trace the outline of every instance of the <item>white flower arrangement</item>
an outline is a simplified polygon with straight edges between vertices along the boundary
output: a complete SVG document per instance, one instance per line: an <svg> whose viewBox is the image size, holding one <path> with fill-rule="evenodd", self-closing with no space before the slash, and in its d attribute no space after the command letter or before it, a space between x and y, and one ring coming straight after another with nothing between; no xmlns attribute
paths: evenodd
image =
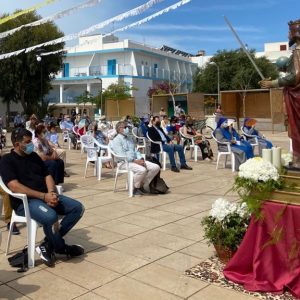
<svg viewBox="0 0 300 300"><path fill-rule="evenodd" d="M240 177L252 180L256 182L263 181L261 182L266 182L270 180L272 180L276 181L279 179L279 175L278 171L275 166L259 157L255 157L255 158L248 159L247 161L240 166L240 169L238 175Z"/></svg>
<svg viewBox="0 0 300 300"><path fill-rule="evenodd" d="M282 153L281 156L281 161L283 166L288 166L290 162L294 161L293 160L293 156L292 154L288 152L289 153Z"/></svg>
<svg viewBox="0 0 300 300"><path fill-rule="evenodd" d="M223 198L219 198L212 204L212 208L209 215L221 222L222 221L228 216L234 214L234 213L238 214L243 219L248 212L247 205L244 203L240 204L240 203L229 202L229 201Z"/></svg>

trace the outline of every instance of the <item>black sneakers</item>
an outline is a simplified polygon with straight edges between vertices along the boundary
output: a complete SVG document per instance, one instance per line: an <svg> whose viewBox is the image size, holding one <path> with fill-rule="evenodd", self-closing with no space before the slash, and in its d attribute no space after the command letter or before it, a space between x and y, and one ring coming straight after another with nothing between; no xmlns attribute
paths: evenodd
<svg viewBox="0 0 300 300"><path fill-rule="evenodd" d="M180 171L177 167L173 167L172 165L171 170L171 171L179 173Z"/></svg>
<svg viewBox="0 0 300 300"><path fill-rule="evenodd" d="M43 262L44 263L49 267L50 267L54 266L55 262L55 258L54 253L50 251L46 242L42 242L37 248L36 246L36 251L39 255Z"/></svg>
<svg viewBox="0 0 300 300"><path fill-rule="evenodd" d="M62 249L57 251L55 251L55 253L60 254L64 254L71 257L82 256L80 255L84 254L84 248L82 246L78 245L64 245L66 246Z"/></svg>
<svg viewBox="0 0 300 300"><path fill-rule="evenodd" d="M182 164L180 169L188 170L192 170L192 167L191 167L186 164L183 165Z"/></svg>
<svg viewBox="0 0 300 300"><path fill-rule="evenodd" d="M145 193L139 188L134 188L133 193L134 196L143 196Z"/></svg>

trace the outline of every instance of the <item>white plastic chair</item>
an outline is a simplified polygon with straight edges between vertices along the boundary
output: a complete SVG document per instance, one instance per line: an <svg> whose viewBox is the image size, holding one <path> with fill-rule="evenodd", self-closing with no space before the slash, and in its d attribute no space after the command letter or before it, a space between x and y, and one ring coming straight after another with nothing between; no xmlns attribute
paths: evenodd
<svg viewBox="0 0 300 300"><path fill-rule="evenodd" d="M217 170L218 168L220 158L222 155L225 156L224 164L224 168L226 168L227 158L229 155L231 158L231 162L232 172L236 171L235 170L235 159L234 154L231 150L231 147L230 142L222 142L218 141L214 135L213 131L211 134L213 139L218 143L216 144L225 145L227 146L227 151L220 151L218 148L218 152L216 168Z"/></svg>
<svg viewBox="0 0 300 300"><path fill-rule="evenodd" d="M150 142L156 144L160 145L160 153L159 151L160 158L162 162L162 168L165 172L166 168L166 156L167 154L164 150L163 152L162 142L158 141L154 141L150 139L148 132L147 133L146 135Z"/></svg>
<svg viewBox="0 0 300 300"><path fill-rule="evenodd" d="M146 150L146 141L145 137L138 136L138 129L139 128L135 127L133 128L132 129L132 135L133 135L136 140L137 138L137 143L136 148L138 152L141 148L144 154Z"/></svg>
<svg viewBox="0 0 300 300"><path fill-rule="evenodd" d="M183 145L184 145L184 141L187 140L191 141L190 147L190 151L191 157L192 158L193 153L194 155L194 161L197 162L198 156L198 148L199 148L197 144L195 144L195 142L194 138L187 137L183 132L183 127L179 129L179 131L182 141ZM186 152L186 150L187 146L188 145L184 146L184 155Z"/></svg>
<svg viewBox="0 0 300 300"><path fill-rule="evenodd" d="M94 144L96 145L99 155L98 154L97 165L97 172L98 180L101 180L102 171L102 167L103 163L111 162L112 170L113 172L114 168L114 163L113 158L111 153L111 149L106 145L100 144L94 137ZM106 152L107 156L103 154Z"/></svg>
<svg viewBox="0 0 300 300"><path fill-rule="evenodd" d="M76 143L76 150L77 150L79 145L81 145L81 142L80 137L81 137L79 133L78 134L78 129L79 131L78 125L76 125L72 128L74 135L75 133Z"/></svg>
<svg viewBox="0 0 300 300"><path fill-rule="evenodd" d="M89 147L94 147L94 139L92 135L85 134L85 135L80 136L81 152L81 158L82 156L82 155L85 149Z"/></svg>
<svg viewBox="0 0 300 300"><path fill-rule="evenodd" d="M98 151L97 147L91 146L93 147L85 147L86 152L87 154L86 163L85 167L84 178L86 178L87 169L90 162L94 163L94 176L96 176L97 168L98 155Z"/></svg>
<svg viewBox="0 0 300 300"><path fill-rule="evenodd" d="M243 127L245 126L241 126L241 131L245 138L245 140L250 139L255 139L255 142L254 143L250 143L252 147L254 153L254 151L256 146L259 147L258 137L256 135L252 135L248 134L245 132Z"/></svg>
<svg viewBox="0 0 300 300"><path fill-rule="evenodd" d="M129 164L127 158L123 156L117 155L111 148L109 144L109 150L113 157L118 161L118 160L122 162L120 163L118 163L117 166L115 177L114 187L114 191L115 193L116 189L118 177L119 174L127 174L127 178L126 189L128 189L128 191L129 197L133 197L133 188L134 190L133 181L133 171L129 170ZM125 169L121 169L120 167L124 164L125 164Z"/></svg>
<svg viewBox="0 0 300 300"><path fill-rule="evenodd" d="M39 225L36 221L32 219L30 214L27 197L25 194L15 193L11 192L4 183L0 175L0 185L5 192L11 196L19 199L23 201L25 216L18 216L13 209L10 225L6 249L6 255L8 255L14 223L26 223L27 227L27 234L28 256L28 267L32 269L35 265L35 249L36 235L37 229ZM58 193L62 189L57 188Z"/></svg>
<svg viewBox="0 0 300 300"><path fill-rule="evenodd" d="M62 131L62 143L63 147L64 145L67 141L68 145L68 146L69 151L71 148L71 140L69 135L69 131L65 129L62 125L62 122L59 123L60 128Z"/></svg>

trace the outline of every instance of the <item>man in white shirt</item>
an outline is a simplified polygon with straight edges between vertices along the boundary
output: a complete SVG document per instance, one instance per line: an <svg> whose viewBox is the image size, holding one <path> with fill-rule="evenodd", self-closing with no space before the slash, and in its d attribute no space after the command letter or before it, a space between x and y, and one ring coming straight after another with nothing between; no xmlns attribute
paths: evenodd
<svg viewBox="0 0 300 300"><path fill-rule="evenodd" d="M134 175L133 180L134 188L133 195L144 195L149 189L149 185L152 180L160 171L160 167L156 164L144 160L140 152L136 150L135 144L132 137L129 134L129 129L126 122L121 121L116 124L117 136L112 140L110 144L113 151L118 155L126 157L129 164L129 170L133 171ZM119 161L120 166L121 170L126 168L125 161Z"/></svg>

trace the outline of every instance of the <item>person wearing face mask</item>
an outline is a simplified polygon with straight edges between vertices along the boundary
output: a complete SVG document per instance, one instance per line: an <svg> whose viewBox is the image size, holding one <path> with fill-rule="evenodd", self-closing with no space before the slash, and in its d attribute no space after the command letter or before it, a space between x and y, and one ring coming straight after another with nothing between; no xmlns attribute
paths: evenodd
<svg viewBox="0 0 300 300"><path fill-rule="evenodd" d="M257 122L255 119L251 118L245 118L242 130L248 135L256 136L258 141L259 155L262 156L262 149L271 149L273 146L272 142L269 141L265 139L265 138L255 127L255 126ZM246 135L246 140L250 143L256 143L256 142L255 138L247 137Z"/></svg>
<svg viewBox="0 0 300 300"><path fill-rule="evenodd" d="M63 238L75 225L80 219L84 212L84 207L80 202L63 195L58 195L56 189L54 181L43 161L34 151L34 146L32 140L32 133L24 128L19 128L12 130L11 139L14 148L11 152L3 156L0 163L0 174L5 184L13 193L19 193L27 195L29 209L32 220L33 219L42 225L46 238L36 249L44 263L48 266L54 266L55 260L54 253L67 255L72 257L82 255L84 251L83 247L79 245L67 245ZM10 197L11 205L16 214L24 217L25 213L22 200ZM53 226L58 220L58 215L63 215L58 232L53 232Z"/></svg>
<svg viewBox="0 0 300 300"><path fill-rule="evenodd" d="M235 158L235 167L236 171L239 171L239 166L243 163L248 159L253 157L253 150L251 144L247 142L240 139L240 137L236 131L232 126L228 124L228 119L222 117L217 124L217 127L214 132L214 135L218 141L223 142L230 142L231 146L231 150L234 154ZM218 144L219 151L227 151L227 145Z"/></svg>
<svg viewBox="0 0 300 300"><path fill-rule="evenodd" d="M64 119L60 124L60 126L61 130L69 132L68 133L68 135L71 140L71 141L75 150L76 146L76 138L74 133L73 130L74 125L69 115L65 115L64 118Z"/></svg>
<svg viewBox="0 0 300 300"><path fill-rule="evenodd" d="M166 135L160 126L160 120L159 116L155 116L153 119L153 124L155 125L148 129L148 133L149 137L152 141L159 142L163 143L162 144L163 151L168 153L169 158L171 166L171 171L176 172L180 172L176 165L175 156L174 156L176 151L177 152L179 156L181 165L180 169L191 170L193 169L187 165L186 162L183 146L178 144L174 144L171 140L168 135ZM151 153L156 154L160 152L160 145L155 143L151 143Z"/></svg>
<svg viewBox="0 0 300 300"><path fill-rule="evenodd" d="M188 116L185 124L183 127L183 132L184 136L188 138L188 140L189 140L193 139L196 145L200 148L202 155L203 160L210 161L213 159L213 153L210 147L210 145L209 141L204 138L203 138L202 134L197 132L194 128L194 124L192 118Z"/></svg>
<svg viewBox="0 0 300 300"><path fill-rule="evenodd" d="M60 184L64 182L64 177L68 177L68 174L65 173L65 168L63 160L59 158L58 153L51 146L46 138L46 128L42 123L37 126L35 133L36 137L33 140L34 150L40 157L44 162L47 167L49 172L53 178L56 185Z"/></svg>
<svg viewBox="0 0 300 300"><path fill-rule="evenodd" d="M136 147L133 138L129 133L129 129L126 122L121 121L116 124L117 135L110 143L112 150L118 155L126 157L129 163L129 168L134 174L133 179L134 189L133 193L135 196L139 196L143 195L149 191L149 185L152 180L160 171L160 167L156 164L144 160L140 152L136 150ZM121 164L121 169L126 167L124 161L119 161L118 164Z"/></svg>

